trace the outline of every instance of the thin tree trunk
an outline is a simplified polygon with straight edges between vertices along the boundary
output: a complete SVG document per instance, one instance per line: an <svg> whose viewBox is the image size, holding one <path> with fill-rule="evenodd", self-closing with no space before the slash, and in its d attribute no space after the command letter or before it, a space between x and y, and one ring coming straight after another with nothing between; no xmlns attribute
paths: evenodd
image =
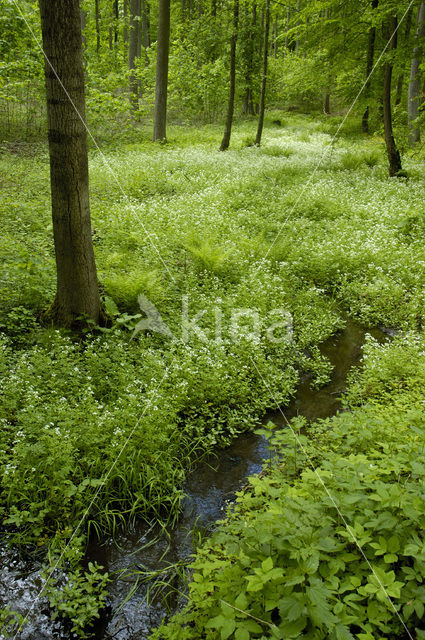
<svg viewBox="0 0 425 640"><path fill-rule="evenodd" d="M254 39L254 34L256 29L257 15L257 6L255 1L252 5L251 36L248 40L247 47L246 75L245 78L246 88L243 103L243 113L246 115L254 115L255 113L253 94L252 82L254 59L255 44Z"/></svg>
<svg viewBox="0 0 425 640"><path fill-rule="evenodd" d="M124 60L129 60L128 55L128 42L129 38L128 31L128 1L130 0L124 0L123 3L123 16L124 20L123 31L123 42L124 46L123 48L124 56Z"/></svg>
<svg viewBox="0 0 425 640"><path fill-rule="evenodd" d="M151 44L150 37L150 9L149 5L148 0L142 0L141 4L142 20L142 26L141 30L142 44L144 49L145 57L145 65L147 66L149 63L149 59L147 51Z"/></svg>
<svg viewBox="0 0 425 640"><path fill-rule="evenodd" d="M258 125L255 142L256 146L260 146L264 122L265 102L266 97L267 75L268 56L269 48L268 50L269 36L270 14L270 0L266 0L264 32L263 58L262 79L261 92L260 97L259 116Z"/></svg>
<svg viewBox="0 0 425 640"><path fill-rule="evenodd" d="M391 60L387 59L384 66L383 101L383 112L385 139L387 152L389 163L389 172L390 176L396 176L402 169L400 154L396 146L393 134L392 119L391 96L391 86L393 66ZM389 48L389 52L395 51L397 46L397 17L390 17L388 21L385 36L386 40L390 40Z"/></svg>
<svg viewBox="0 0 425 640"><path fill-rule="evenodd" d="M372 26L369 31L366 66L366 81L364 93L367 100L370 96L371 79L370 76L373 67L375 46L376 32L375 26ZM362 129L363 133L369 133L369 114L370 112L369 105L368 103L362 118ZM378 6L378 0L372 0L371 6L374 12Z"/></svg>
<svg viewBox="0 0 425 640"><path fill-rule="evenodd" d="M46 60L45 68L50 164L50 173L53 227L57 272L57 290L55 299L50 309L45 315L46 320L65 327L72 327L81 322L82 316L86 316L96 323L100 320L101 307L91 231L88 182L88 164L86 130L84 125L85 113L84 78L79 0L39 0L44 51L52 66Z"/></svg>
<svg viewBox="0 0 425 640"><path fill-rule="evenodd" d="M276 60L277 57L278 49L278 23L277 18L275 18L274 25L274 31L273 50L273 56Z"/></svg>
<svg viewBox="0 0 425 640"><path fill-rule="evenodd" d="M114 44L115 48L117 48L118 42L118 35L119 15L119 0L114 0Z"/></svg>
<svg viewBox="0 0 425 640"><path fill-rule="evenodd" d="M129 10L130 14L129 25L129 64L130 76L129 80L130 102L131 111L138 110L138 83L135 71L137 62L139 42L140 38L139 34L140 30L140 0L130 0Z"/></svg>
<svg viewBox="0 0 425 640"><path fill-rule="evenodd" d="M232 31L230 53L230 74L229 95L227 112L224 135L220 147L220 151L224 151L228 149L230 141L234 109L236 66L236 48L238 33L239 11L239 0L233 0L233 16Z"/></svg>
<svg viewBox="0 0 425 640"><path fill-rule="evenodd" d="M323 106L323 110L325 115L329 115L330 113L330 94L329 89L326 89L326 91L324 97ZM330 80L328 77L328 82L329 84Z"/></svg>
<svg viewBox="0 0 425 640"><path fill-rule="evenodd" d="M157 47L156 82L154 124L153 141L166 141L166 136L167 99L168 83L169 40L170 34L170 0L159 0L159 17Z"/></svg>
<svg viewBox="0 0 425 640"><path fill-rule="evenodd" d="M82 44L84 51L87 47L87 39L85 34L86 22L86 14L84 10L80 9L81 26L82 40Z"/></svg>
<svg viewBox="0 0 425 640"><path fill-rule="evenodd" d="M395 105L400 105L403 93L404 79L404 70L399 76L397 82L396 88L396 92ZM404 42L408 41L411 29L412 23L413 7L410 7L405 20L406 26L405 24Z"/></svg>
<svg viewBox="0 0 425 640"><path fill-rule="evenodd" d="M99 56L100 50L100 29L99 4L99 0L95 0L95 19L96 41L96 51Z"/></svg>
<svg viewBox="0 0 425 640"><path fill-rule="evenodd" d="M410 79L408 91L408 111L409 137L412 144L420 141L420 127L417 121L419 113L420 102L419 69L421 62L423 53L422 48L422 42L425 36L425 3L423 2L419 5L417 21L416 41L412 57Z"/></svg>
<svg viewBox="0 0 425 640"><path fill-rule="evenodd" d="M295 52L298 56L299 54L300 42L299 29L297 29L297 34L295 46ZM301 26L300 25L300 20L299 16L300 10L300 0L298 0L296 9L297 13L297 27Z"/></svg>
<svg viewBox="0 0 425 640"><path fill-rule="evenodd" d="M290 20L290 6L288 3L287 10L287 17L286 22L285 39L284 44L285 52L286 52L288 48L288 35Z"/></svg>

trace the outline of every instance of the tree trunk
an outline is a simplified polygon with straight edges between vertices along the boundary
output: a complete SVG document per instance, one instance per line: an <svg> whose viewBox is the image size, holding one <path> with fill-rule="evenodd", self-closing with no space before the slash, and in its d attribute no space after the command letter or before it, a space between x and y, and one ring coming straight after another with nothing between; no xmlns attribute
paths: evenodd
<svg viewBox="0 0 425 640"><path fill-rule="evenodd" d="M229 95L227 112L224 135L220 147L220 151L224 151L228 149L230 142L231 132L233 119L235 90L236 68L236 48L238 33L239 11L239 0L233 0L233 16L232 31L230 51L230 74Z"/></svg>
<svg viewBox="0 0 425 640"><path fill-rule="evenodd" d="M369 99L370 95L371 80L370 76L373 68L376 33L376 29L373 25L369 31L367 54L366 67L365 99ZM362 133L369 133L369 105L368 103L362 118ZM378 7L378 0L372 0L371 6L373 11Z"/></svg>
<svg viewBox="0 0 425 640"><path fill-rule="evenodd" d="M392 62L392 58L387 58L384 67L383 100L383 112L385 139L387 152L389 163L389 172L390 176L396 176L402 169L400 154L396 146L393 134L392 121L391 94L391 84L393 67ZM396 50L397 44L397 17L390 17L387 24L385 39L390 41L389 48L390 53Z"/></svg>
<svg viewBox="0 0 425 640"><path fill-rule="evenodd" d="M257 14L257 7L256 2L253 2L252 7L251 33L248 39L247 48L246 71L245 81L246 87L243 103L243 113L246 115L255 115L255 110L253 96L252 80L254 61L255 44L254 33L256 32Z"/></svg>
<svg viewBox="0 0 425 640"><path fill-rule="evenodd" d="M136 63L138 56L138 51L140 36L139 37L140 27L140 11L139 13L140 4L139 0L130 0L129 10L130 14L129 25L129 64L130 76L129 80L130 102L131 111L134 111L138 109L138 83L135 71L136 69Z"/></svg>
<svg viewBox="0 0 425 640"><path fill-rule="evenodd" d="M86 14L84 10L80 9L81 30L82 36L82 45L84 50L86 50L87 46L87 39L85 34L86 24Z"/></svg>
<svg viewBox="0 0 425 640"><path fill-rule="evenodd" d="M423 2L419 5L417 21L416 42L414 48L412 57L410 79L408 91L408 111L409 133L410 142L415 143L420 141L420 128L417 119L419 114L420 100L419 72L422 56L422 42L425 36L425 3Z"/></svg>
<svg viewBox="0 0 425 640"><path fill-rule="evenodd" d="M276 60L277 57L278 51L278 22L276 17L275 19L273 32L274 30L273 41L273 56Z"/></svg>
<svg viewBox="0 0 425 640"><path fill-rule="evenodd" d="M323 106L323 110L325 115L329 115L330 113L330 94L328 89L327 89L324 96Z"/></svg>
<svg viewBox="0 0 425 640"><path fill-rule="evenodd" d="M119 15L119 0L114 0L114 6L113 4L114 12L114 44L115 48L117 48L118 42L118 35Z"/></svg>
<svg viewBox="0 0 425 640"><path fill-rule="evenodd" d="M100 50L100 25L99 20L100 22L99 11L99 0L95 0L95 19L96 41L96 51L99 56Z"/></svg>
<svg viewBox="0 0 425 640"><path fill-rule="evenodd" d="M124 0L123 3L123 43L124 45L123 50L124 60L129 60L128 43L129 39L128 20L128 0Z"/></svg>
<svg viewBox="0 0 425 640"><path fill-rule="evenodd" d="M166 136L167 97L168 83L169 38L170 36L170 0L159 0L159 17L157 47L156 81L155 102L154 127L153 141L166 141Z"/></svg>
<svg viewBox="0 0 425 640"><path fill-rule="evenodd" d="M396 88L396 92L395 105L400 105L403 93L404 77L404 71L399 76L397 82ZM406 21L404 38L404 42L408 42L409 37L411 29L412 21L413 7L410 7L406 16Z"/></svg>
<svg viewBox="0 0 425 640"><path fill-rule="evenodd" d="M44 51L49 62L45 61L45 71L47 106L53 229L57 271L57 290L55 300L44 318L61 326L74 327L85 316L98 324L101 313L101 307L91 231L88 182L88 164L85 113L84 78L79 0L39 0Z"/></svg>
<svg viewBox="0 0 425 640"><path fill-rule="evenodd" d="M288 3L287 10L286 27L284 44L285 54L287 50L289 45L288 36L290 21L290 6Z"/></svg>
<svg viewBox="0 0 425 640"><path fill-rule="evenodd" d="M142 18L142 30L141 28L142 44L144 49L145 57L145 65L147 66L149 63L149 59L147 51L151 44L150 37L150 9L149 5L148 0L142 0L141 6Z"/></svg>
<svg viewBox="0 0 425 640"><path fill-rule="evenodd" d="M300 0L298 0L296 9L297 13L297 33L295 45L295 52L298 56L299 55L300 43L299 29L301 22L299 17L300 11Z"/></svg>
<svg viewBox="0 0 425 640"><path fill-rule="evenodd" d="M270 0L266 0L265 18L264 25L264 35L263 56L262 79L261 92L260 97L259 116L258 125L255 142L256 146L260 146L263 128L264 120L265 104L266 94L267 76L268 54L270 15Z"/></svg>

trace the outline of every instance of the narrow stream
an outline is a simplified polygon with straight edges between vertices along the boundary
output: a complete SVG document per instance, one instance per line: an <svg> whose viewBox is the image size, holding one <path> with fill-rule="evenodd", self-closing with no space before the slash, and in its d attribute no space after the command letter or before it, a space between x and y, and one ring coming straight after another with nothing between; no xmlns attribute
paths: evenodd
<svg viewBox="0 0 425 640"><path fill-rule="evenodd" d="M246 482L247 477L261 471L264 459L269 455L265 439L252 433L239 436L230 446L201 463L187 479L182 514L176 526L163 535L158 531L149 531L144 523L134 527L116 541L109 540L102 545L91 545L88 551L88 559L99 562L111 573L127 570L127 576L110 584L109 608L96 628L96 640L146 640L151 629L159 624L168 614L165 604L159 599L148 606L145 599L146 586L139 587L119 610L136 579L132 569L156 570L187 558L194 550L192 532L194 528L206 532L223 516L226 505ZM287 420L300 414L310 421L334 415L341 407L341 397L349 370L359 363L366 333L364 329L349 319L345 329L321 345L321 353L328 357L334 367L332 379L328 385L317 391L311 390L309 377L301 380L296 395L284 412ZM11 608L23 613L28 609L40 587L39 567L29 567L17 558L11 558L10 553L0 553L3 568L0 589L0 603L8 603ZM46 602L36 602L30 622L21 633L19 640L67 640L71 637L59 621L53 623L49 618ZM268 413L265 421L271 420L279 427L286 427L286 421L278 411ZM390 331L377 329L367 331L380 341L384 341ZM175 609L179 604L177 596L172 605Z"/></svg>

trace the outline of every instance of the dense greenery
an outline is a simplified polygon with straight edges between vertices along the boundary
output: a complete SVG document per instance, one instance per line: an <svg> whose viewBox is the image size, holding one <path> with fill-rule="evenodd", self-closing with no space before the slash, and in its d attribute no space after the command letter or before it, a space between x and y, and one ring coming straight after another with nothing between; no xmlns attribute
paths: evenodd
<svg viewBox="0 0 425 640"><path fill-rule="evenodd" d="M272 466L264 477L251 479L251 488L239 497L236 507L214 535L198 552L194 562L189 607L151 637L179 639L222 638L325 638L366 640L407 637L407 629L415 637L424 638L425 557L424 552L424 409L425 358L423 337L410 332L386 346L380 346L371 339L365 351L364 371L354 374L346 401L349 412L313 425L301 433L302 421L294 421L291 430L271 436L271 445L281 453L282 461Z"/></svg>
<svg viewBox="0 0 425 640"><path fill-rule="evenodd" d="M256 429L270 406L285 406L295 392L300 376L308 372L315 389L328 382L331 368L318 345L343 327L347 314L369 328L383 325L399 331L392 345L367 344L363 371L353 371L343 414L311 426L297 420L287 433L264 432L280 455L265 476L255 478L213 537L196 552L187 608L154 634L153 638L321 638L396 639L409 630L420 640L424 635L423 446L425 280L423 148L418 146L422 121L422 3L390 0L305 0L270 3L270 38L263 40L269 3L244 0L172 0L166 137L152 144L159 7L148 0L83 0L75 6L78 41L81 17L89 147L90 205L98 280L93 281L103 326L79 316L78 332L58 326L46 312L58 291L53 233L39 3L0 0L0 198L2 271L0 277L0 525L5 542L45 562L45 591L54 615L69 619L71 632L84 637L106 602L109 576L98 564L81 562L89 538L113 536L137 518L171 523L178 517L185 476L201 458L244 431ZM230 52L236 47L235 118L229 152L218 152L229 92ZM166 333L142 330L147 301L159 309ZM0 632L13 634L25 621L8 607L0 609ZM283 316L292 318L293 339L271 340L269 328ZM261 147L254 144L261 87L266 88L267 111ZM391 142L401 155L404 170L388 171ZM262 59L269 65L266 79L261 77ZM388 39L397 24L398 43Z"/></svg>
<svg viewBox="0 0 425 640"><path fill-rule="evenodd" d="M134 516L163 517L177 512L184 474L196 458L245 429L254 427L264 410L275 403L260 376L264 376L276 399L284 405L296 387L299 367L313 372L318 384L326 381L329 370L314 347L343 324L336 303L364 323L419 329L423 321L423 229L421 208L425 192L417 164L411 160L409 182L388 180L381 141L342 139L325 158L307 199L295 203L306 179L329 143L328 122L274 113L268 117L263 149L245 147L251 121L237 125L234 150L225 155L216 151L221 129L209 125L188 137L185 129L173 128L170 144L147 153L148 143L129 143L106 157L123 180L130 203L108 177L108 170L97 152L91 154L92 198L96 255L108 302L116 301L116 321L111 329L78 337L38 326L37 315L52 295L54 272L48 208L47 158L40 149L37 159L13 148L2 154L5 180L2 203L6 260L2 290L2 423L3 517L15 542L31 543L42 551L49 544L60 550L89 504L90 511L81 531L104 534ZM233 342L228 334L232 308L255 307L266 325L271 310L282 306L294 315L294 344L273 344L265 338ZM137 296L141 291L153 301L178 340L155 334L140 333L131 341L132 330L139 319ZM208 309L199 324L211 338L205 343L195 336L187 343L180 338L182 294L188 294L190 319L201 309ZM214 341L215 306L223 312L223 342ZM411 362L410 342L401 345L390 363ZM66 553L75 568L85 541L80 536ZM382 365L367 382L365 395L383 398L383 389L373 387ZM140 221L154 233L162 255L153 252ZM105 482L103 476L131 432L129 442ZM276 243L272 241L295 204L294 212ZM363 386L352 386L353 403L363 397ZM341 423L354 431L359 423L346 415ZM80 577L76 583L74 609L82 588ZM280 117L284 127L271 124ZM163 260L174 278L167 276Z"/></svg>

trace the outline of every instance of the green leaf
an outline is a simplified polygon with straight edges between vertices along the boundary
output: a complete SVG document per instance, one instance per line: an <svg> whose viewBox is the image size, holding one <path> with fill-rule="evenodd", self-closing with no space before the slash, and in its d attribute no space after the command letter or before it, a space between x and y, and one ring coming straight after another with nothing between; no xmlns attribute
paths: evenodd
<svg viewBox="0 0 425 640"><path fill-rule="evenodd" d="M267 559L263 561L261 566L263 571L265 573L273 569L273 561L271 557L268 557Z"/></svg>
<svg viewBox="0 0 425 640"><path fill-rule="evenodd" d="M221 628L221 640L227 640L229 637L233 632L235 630L236 624L235 620L233 619L226 618Z"/></svg>

